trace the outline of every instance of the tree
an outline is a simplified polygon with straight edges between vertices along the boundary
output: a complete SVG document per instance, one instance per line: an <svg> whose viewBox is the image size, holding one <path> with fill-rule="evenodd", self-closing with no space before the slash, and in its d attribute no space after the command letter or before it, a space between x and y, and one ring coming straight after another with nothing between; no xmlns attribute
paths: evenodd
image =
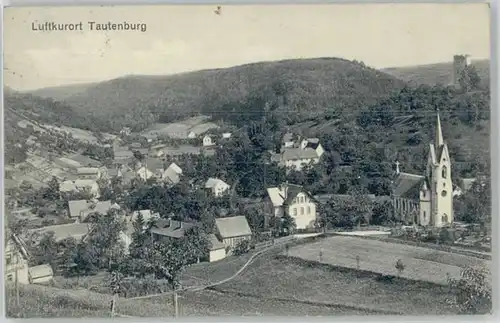
<svg viewBox="0 0 500 323"><path fill-rule="evenodd" d="M475 67L469 65L464 68L461 72L459 76L459 83L461 88L466 92L473 90L477 90L479 88L481 80L479 76Z"/></svg>
<svg viewBox="0 0 500 323"><path fill-rule="evenodd" d="M243 240L239 242L238 242L234 248L233 253L233 254L237 256L240 255L247 253L250 251L250 241L248 240Z"/></svg>
<svg viewBox="0 0 500 323"><path fill-rule="evenodd" d="M473 184L471 188L461 196L457 198L457 216L462 220L469 223L477 223L484 226L491 221L491 182L488 180L482 180L478 179Z"/></svg>
<svg viewBox="0 0 500 323"><path fill-rule="evenodd" d="M492 307L492 298L491 273L488 268L484 266L478 267L467 267L462 270L460 279L448 278L449 285L455 294L454 298L448 300L449 304L458 310L460 314L484 314L491 313Z"/></svg>
<svg viewBox="0 0 500 323"><path fill-rule="evenodd" d="M114 270L110 272L109 279L109 288L110 288L113 295L113 297L111 305L111 317L114 317L117 305L119 295L121 291L121 287L123 278L123 275L119 272Z"/></svg>

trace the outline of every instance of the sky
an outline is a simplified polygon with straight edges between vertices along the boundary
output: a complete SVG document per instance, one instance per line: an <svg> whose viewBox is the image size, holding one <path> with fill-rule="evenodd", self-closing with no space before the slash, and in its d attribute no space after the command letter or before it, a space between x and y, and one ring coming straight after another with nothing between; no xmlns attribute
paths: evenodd
<svg viewBox="0 0 500 323"><path fill-rule="evenodd" d="M223 5L218 16L213 5L188 5L89 7L21 7L4 9L4 84L16 90L24 90L72 84L103 81L127 75L165 75L205 69L228 67L255 62L297 58L336 57L359 61L376 68L419 65L451 61L454 54L469 54L474 59L490 58L490 8L484 4L385 4L325 5ZM129 31L88 31L88 21L123 23L146 23L147 32ZM84 31L58 31L44 32L32 30L32 23L42 23L46 21L60 23L83 23Z"/></svg>

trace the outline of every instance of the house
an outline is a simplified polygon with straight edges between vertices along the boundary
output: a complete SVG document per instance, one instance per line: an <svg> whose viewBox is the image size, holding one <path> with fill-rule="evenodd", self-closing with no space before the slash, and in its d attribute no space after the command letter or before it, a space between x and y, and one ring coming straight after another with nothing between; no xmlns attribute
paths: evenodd
<svg viewBox="0 0 500 323"><path fill-rule="evenodd" d="M188 230L197 226L197 224L192 222L186 222L173 220L169 219L165 220L164 219L160 219L155 222L153 227L150 231L152 235L154 240L171 239L169 238L178 239L183 238L187 230Z"/></svg>
<svg viewBox="0 0 500 323"><path fill-rule="evenodd" d="M52 232L56 241L61 241L69 238L73 238L77 241L81 241L90 231L91 227L91 223L71 223L67 224L55 225L29 230L31 234L37 233L40 237L46 234Z"/></svg>
<svg viewBox="0 0 500 323"><path fill-rule="evenodd" d="M81 167L77 169L77 175L79 179L87 179L96 180L100 179L101 175L101 170L100 172L99 168L91 167Z"/></svg>
<svg viewBox="0 0 500 323"><path fill-rule="evenodd" d="M284 137L280 153L276 153L272 152L271 157L271 161L278 163L281 166L301 171L306 165L317 164L324 153L324 149L320 143L318 138L310 138L304 139L298 136L295 136L288 132Z"/></svg>
<svg viewBox="0 0 500 323"><path fill-rule="evenodd" d="M127 136L129 136L131 133L131 129L128 127L123 127L120 131L120 135Z"/></svg>
<svg viewBox="0 0 500 323"><path fill-rule="evenodd" d="M70 218L74 219L80 222L84 222L90 215L96 213L103 214L107 214L111 209L120 210L120 207L116 204L112 204L111 201L100 201L76 200L68 201L68 205L69 213Z"/></svg>
<svg viewBox="0 0 500 323"><path fill-rule="evenodd" d="M75 180L67 180L60 183L59 189L61 193L80 192L85 192L89 194L93 197L98 198L100 195L99 186L95 180L87 179L79 179Z"/></svg>
<svg viewBox="0 0 500 323"><path fill-rule="evenodd" d="M28 255L27 251L22 242L16 235L12 235L6 242L4 252L5 266L4 268L5 282L11 282L13 283L17 280L21 284L29 284L28 261ZM9 235L7 228L5 234Z"/></svg>
<svg viewBox="0 0 500 323"><path fill-rule="evenodd" d="M454 221L453 202L453 185L451 175L451 163L448 146L444 140L441 127L440 117L438 111L437 116L435 139L434 142L429 144L427 163L425 172L423 175L400 172L399 166L399 162L396 162L396 174L392 186L392 203L394 214L402 220L422 226L442 227L451 225Z"/></svg>
<svg viewBox="0 0 500 323"><path fill-rule="evenodd" d="M163 144L159 144L159 145L152 146L149 150L148 155L150 157L156 158L161 157L163 157L165 154L165 150L167 149L167 145Z"/></svg>
<svg viewBox="0 0 500 323"><path fill-rule="evenodd" d="M315 226L317 218L317 203L312 195L301 186L292 184L285 183L277 187L267 188L268 198L268 205L267 212L277 217L281 217L286 214L292 217L295 221L297 229L307 229L312 228Z"/></svg>
<svg viewBox="0 0 500 323"><path fill-rule="evenodd" d="M79 154L75 154L71 156L70 159L77 162L82 166L79 167L99 167L103 164L100 161L90 157L83 155Z"/></svg>
<svg viewBox="0 0 500 323"><path fill-rule="evenodd" d="M154 176L154 173L144 166L140 166L136 171L136 176L142 180L146 181Z"/></svg>
<svg viewBox="0 0 500 323"><path fill-rule="evenodd" d="M188 155L198 155L202 152L200 147L196 147L191 145L180 145L177 147L165 147L163 148L164 156L167 156L174 159L181 157L179 156Z"/></svg>
<svg viewBox="0 0 500 323"><path fill-rule="evenodd" d="M198 134L192 131L190 131L187 136L188 139L193 139L197 138L198 135L196 135Z"/></svg>
<svg viewBox="0 0 500 323"><path fill-rule="evenodd" d="M222 137L223 139L227 139L231 138L232 134L228 132L226 133L222 133Z"/></svg>
<svg viewBox="0 0 500 323"><path fill-rule="evenodd" d="M214 262L225 258L226 256L226 245L218 240L218 239L215 234L210 234L208 237L209 242L208 261L210 262Z"/></svg>
<svg viewBox="0 0 500 323"><path fill-rule="evenodd" d="M215 145L215 143L213 139L210 135L205 135L203 138L203 146L206 147Z"/></svg>
<svg viewBox="0 0 500 323"><path fill-rule="evenodd" d="M205 185L205 189L208 189L217 197L223 196L229 189L230 185L219 179L215 178L210 178L206 181Z"/></svg>
<svg viewBox="0 0 500 323"><path fill-rule="evenodd" d="M244 240L250 241L252 238L252 232L245 216L232 216L234 217L215 218L215 224L217 231L216 235L225 246L231 249L235 247L239 243Z"/></svg>
<svg viewBox="0 0 500 323"><path fill-rule="evenodd" d="M28 277L30 284L46 284L52 281L54 275L53 270L51 266L47 264L43 264L41 265L30 267L28 269Z"/></svg>
<svg viewBox="0 0 500 323"><path fill-rule="evenodd" d="M132 160L133 160L134 156L133 152L131 151L126 147L114 147L114 160L115 162L126 163Z"/></svg>
<svg viewBox="0 0 500 323"><path fill-rule="evenodd" d="M139 153L140 155L145 157L149 155L149 148L135 148L137 149L133 149L133 151Z"/></svg>
<svg viewBox="0 0 500 323"><path fill-rule="evenodd" d="M163 171L161 175L161 179L166 182L173 185L177 184L180 180L180 176L182 175L182 170L177 164L173 163L167 168L167 169Z"/></svg>

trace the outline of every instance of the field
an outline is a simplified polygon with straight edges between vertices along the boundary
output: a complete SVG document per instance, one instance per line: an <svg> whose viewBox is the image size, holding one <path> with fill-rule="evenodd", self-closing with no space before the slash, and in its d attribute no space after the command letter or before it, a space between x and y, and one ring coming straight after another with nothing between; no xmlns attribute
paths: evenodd
<svg viewBox="0 0 500 323"><path fill-rule="evenodd" d="M447 274L455 278L459 277L462 266L480 264L483 260L471 257L432 250L424 248L378 241L345 236L332 236L314 243L302 245L290 248L289 256L311 261L320 261L319 255L322 251L321 262L341 267L356 268L357 264L356 256L360 257L359 269L389 275L397 275L408 279L425 281L438 284L447 284ZM406 267L401 275L396 271L395 264L400 258Z"/></svg>
<svg viewBox="0 0 500 323"><path fill-rule="evenodd" d="M179 307L181 316L321 316L390 314L425 315L456 314L445 302L452 296L448 287L428 282L409 280L397 277L389 281L380 279L381 275L316 263L291 256L282 256L280 249L258 258L239 275L229 282L205 290L182 292L179 296ZM108 317L110 296L81 289L66 290L39 286L23 286L21 301L28 310L22 312L23 317L58 316ZM184 286L199 286L209 282L216 282L231 276L249 259L250 254L240 257L234 257L215 263L201 263L188 267L182 279ZM119 314L137 317L167 317L172 315L172 297L168 294L139 299L120 298L117 310ZM407 260L409 256L422 261L436 261L456 267L473 262L470 258L452 255L445 256L424 248L425 254L413 248L406 250L407 246L384 243L386 253L391 246L391 255ZM371 253L383 247L376 244L381 242L348 237L321 238L318 242L290 247L290 254L302 250L317 251L319 246L327 246L345 250L350 244L356 253L364 247ZM9 313L16 313L12 290L8 294ZM103 283L102 277L96 281L86 284ZM361 269L367 269L366 263ZM357 241L345 242L352 239Z"/></svg>
<svg viewBox="0 0 500 323"><path fill-rule="evenodd" d="M173 123L156 123L147 129L142 132L143 135L161 135L179 139L187 139L188 134L192 131L199 135L204 133L211 129L219 127L217 125L211 122L207 122L208 117L204 116L200 116L198 117L194 117L181 121Z"/></svg>

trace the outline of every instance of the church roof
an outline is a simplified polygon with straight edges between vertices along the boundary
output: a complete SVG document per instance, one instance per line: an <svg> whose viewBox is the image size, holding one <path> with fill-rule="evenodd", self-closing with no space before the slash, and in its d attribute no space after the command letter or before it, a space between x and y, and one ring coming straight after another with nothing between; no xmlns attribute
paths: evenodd
<svg viewBox="0 0 500 323"><path fill-rule="evenodd" d="M412 198L418 198L418 194L422 183L425 179L425 176L401 172L397 176L394 182L394 186L393 193L396 196Z"/></svg>

